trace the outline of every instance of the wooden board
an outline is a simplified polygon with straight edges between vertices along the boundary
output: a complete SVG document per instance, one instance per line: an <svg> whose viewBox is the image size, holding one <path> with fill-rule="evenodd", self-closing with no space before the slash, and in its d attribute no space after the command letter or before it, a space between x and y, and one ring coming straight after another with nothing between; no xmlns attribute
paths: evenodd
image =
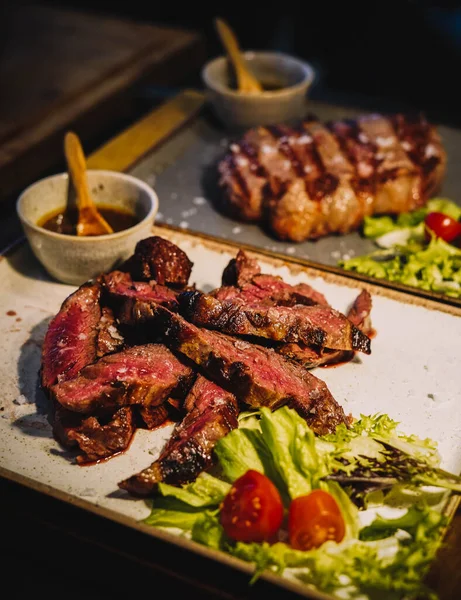
<svg viewBox="0 0 461 600"><path fill-rule="evenodd" d="M79 129L80 136L93 135L116 116L127 110L124 94L136 84L147 80L162 84L178 84L203 62L202 40L198 33L179 29L132 22L89 13L57 9L49 6L13 4L3 9L0 26L1 30L0 79L2 86L0 97L0 175L2 180L0 198L4 198L39 175L43 169L50 168L62 155L62 132L71 126Z"/></svg>

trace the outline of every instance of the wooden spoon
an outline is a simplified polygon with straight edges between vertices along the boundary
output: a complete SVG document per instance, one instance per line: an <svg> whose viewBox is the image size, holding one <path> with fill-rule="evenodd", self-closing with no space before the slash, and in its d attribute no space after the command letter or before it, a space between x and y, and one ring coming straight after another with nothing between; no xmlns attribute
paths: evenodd
<svg viewBox="0 0 461 600"><path fill-rule="evenodd" d="M88 236L101 235L113 233L113 229L98 211L90 194L87 180L86 165L86 159L78 136L72 132L68 132L65 137L64 148L70 179L76 191L78 213L77 236Z"/></svg>
<svg viewBox="0 0 461 600"><path fill-rule="evenodd" d="M245 93L260 93L263 89L260 83L248 69L244 58L240 50L236 36L226 22L219 18L215 18L215 23L218 33L234 69L237 81L237 86L239 91Z"/></svg>

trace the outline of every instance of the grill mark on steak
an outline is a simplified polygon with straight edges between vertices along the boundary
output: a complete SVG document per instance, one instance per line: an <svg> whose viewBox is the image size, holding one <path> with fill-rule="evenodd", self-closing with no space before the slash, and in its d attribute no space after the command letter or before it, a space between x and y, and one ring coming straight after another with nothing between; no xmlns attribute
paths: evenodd
<svg viewBox="0 0 461 600"><path fill-rule="evenodd" d="M191 272L193 264L189 259L185 252L172 242L158 236L152 236L141 240L136 244L135 253L127 260L122 270L128 270L134 280L143 281L148 281L155 280L158 284L170 286L181 289L187 285Z"/></svg>
<svg viewBox="0 0 461 600"><path fill-rule="evenodd" d="M313 117L302 122L301 127L308 139L314 137L314 142L300 143L303 136L298 130L284 125L275 125L253 129L246 132L242 140L251 147L251 156L256 156L267 172L253 179L245 172L246 193L242 196L234 183L236 177L231 166L225 157L219 167L221 174L220 184L235 210L234 216L259 220L268 226L279 239L301 242L307 239L315 239L331 233L343 234L358 228L366 216L373 214L399 214L419 207L439 188L446 169L446 155L435 127L421 123L408 122L398 116L367 115L354 120L333 122L326 127ZM238 150L237 156L243 154L238 143L234 145ZM412 140L415 136L422 141L418 144ZM411 149L405 151L403 144Z"/></svg>
<svg viewBox="0 0 461 600"><path fill-rule="evenodd" d="M137 474L119 483L119 487L139 496L147 496L153 493L160 481L178 486L195 480L198 475L213 464L213 452L216 442L238 426L238 403L234 395L200 375L186 399L185 406L188 412L182 422L176 426L172 436L158 458L151 466Z"/></svg>
<svg viewBox="0 0 461 600"><path fill-rule="evenodd" d="M227 300L222 302L209 295L198 291L183 293L178 297L181 313L194 324L234 335L253 336L284 342L300 342L337 350L357 350L370 354L370 339L365 335L342 314L328 306L318 305L307 306L297 305L292 307L278 306L267 306L256 303L249 305L238 299Z"/></svg>
<svg viewBox="0 0 461 600"><path fill-rule="evenodd" d="M64 407L76 412L87 413L100 409L132 404L159 405L180 384L183 379L191 377L191 369L180 362L165 346L158 344L149 344L141 346L134 346L122 352L105 356L93 364L82 369L79 375L73 379L54 385L51 389L52 396Z"/></svg>
<svg viewBox="0 0 461 600"><path fill-rule="evenodd" d="M164 332L165 342L168 346L186 356L198 365L210 379L233 393L243 402L254 407L267 406L273 409L287 403L305 417L309 425L311 417L317 429L313 429L318 433L333 432L338 424L347 422L343 410L333 398L325 383L315 377L306 370L277 354L272 350L219 333L199 328L185 320L181 316L153 303L137 301L132 307L132 319L139 322L151 323L155 330Z"/></svg>
<svg viewBox="0 0 461 600"><path fill-rule="evenodd" d="M42 349L41 364L41 384L46 391L58 381L62 381L74 377L81 369L95 360L96 356L96 343L98 332L98 326L101 316L101 310L99 304L101 288L98 282L93 284L84 284L64 301L57 315L51 320L46 333Z"/></svg>
<svg viewBox="0 0 461 600"><path fill-rule="evenodd" d="M81 452L76 459L79 464L98 461L112 456L125 450L128 446L134 434L136 428L132 408L127 406L118 408L112 415L86 416L67 410L56 403L53 421L53 432L57 439L65 446L71 448L78 446Z"/></svg>
<svg viewBox="0 0 461 600"><path fill-rule="evenodd" d="M334 350L311 347L302 344L294 343L281 345L276 351L298 362L308 369L350 361L354 355L354 351L342 350ZM372 307L372 300L368 290L362 290L347 313L347 317L353 325L359 329L366 335L371 335L372 329L370 314Z"/></svg>

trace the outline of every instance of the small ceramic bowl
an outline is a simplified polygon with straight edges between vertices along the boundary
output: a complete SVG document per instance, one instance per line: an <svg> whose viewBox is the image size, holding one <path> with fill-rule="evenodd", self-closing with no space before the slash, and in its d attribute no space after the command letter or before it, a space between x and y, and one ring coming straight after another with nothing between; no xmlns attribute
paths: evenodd
<svg viewBox="0 0 461 600"><path fill-rule="evenodd" d="M37 225L44 216L66 206L68 193L68 173L62 173L39 180L24 190L17 200L17 213L28 241L35 255L52 277L61 282L74 285L79 285L103 272L109 271L128 258L133 252L138 241L151 235L151 229L158 210L158 198L156 192L144 182L132 176L120 172L101 170L88 170L89 189L96 204L117 207L134 213L139 220L137 224L122 231L100 236L85 236L69 235L53 232Z"/></svg>
<svg viewBox="0 0 461 600"><path fill-rule="evenodd" d="M226 127L233 129L243 129L263 125L294 122L301 119L305 115L307 93L314 80L314 69L306 62L284 53L259 51L249 51L243 53L249 69L263 85L266 89L258 94L241 93L231 87L232 71L227 57L221 56L207 63L202 70L202 77L207 93L208 98L216 114Z"/></svg>

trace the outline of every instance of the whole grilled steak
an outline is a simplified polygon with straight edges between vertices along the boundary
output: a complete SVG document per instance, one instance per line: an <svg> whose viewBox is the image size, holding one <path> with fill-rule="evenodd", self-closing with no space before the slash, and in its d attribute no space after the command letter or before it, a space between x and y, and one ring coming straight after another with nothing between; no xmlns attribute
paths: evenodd
<svg viewBox="0 0 461 600"><path fill-rule="evenodd" d="M64 445L70 448L78 446L82 454L76 457L79 464L96 461L107 458L127 448L136 430L132 407L128 406L121 407L107 415L89 416L69 411L56 403L53 421L53 431L58 440Z"/></svg>
<svg viewBox="0 0 461 600"><path fill-rule="evenodd" d="M89 413L97 409L114 407L133 404L152 405L160 405L173 390L192 375L191 369L180 362L165 346L158 344L149 344L141 346L135 346L121 352L105 356L93 364L86 367L73 379L55 385L50 389L54 399L67 409L82 413Z"/></svg>
<svg viewBox="0 0 461 600"><path fill-rule="evenodd" d="M339 423L346 423L346 418L342 409L333 398L325 383L315 377L305 369L269 349L219 333L199 328L187 321L182 317L157 304L140 301L135 301L129 304L131 315L124 311L124 317L135 322L150 323L155 331L163 331L165 343L172 349L181 353L197 364L208 377L237 396L242 402L255 407L267 406L274 410L287 402L300 413L317 433L333 432Z"/></svg>
<svg viewBox="0 0 461 600"><path fill-rule="evenodd" d="M123 269L129 271L134 280L143 281L155 280L158 284L181 288L185 287L188 282L193 264L182 250L172 242L158 236L154 236L141 240L137 243L134 254L125 264Z"/></svg>
<svg viewBox="0 0 461 600"><path fill-rule="evenodd" d="M280 306L267 306L262 303L256 302L249 304L239 299L230 299L222 301L198 291L182 293L178 298L182 314L194 324L234 335L254 336L266 338L280 342L299 342L339 350L358 350L370 354L370 339L357 328L343 315L330 307L318 304L309 306L297 305L292 307Z"/></svg>
<svg viewBox="0 0 461 600"><path fill-rule="evenodd" d="M41 365L41 382L46 391L59 380L61 381L74 377L81 369L95 360L97 351L98 326L101 316L101 311L99 303L101 292L101 287L99 283L83 285L63 302L60 310L50 323L47 330L42 348Z"/></svg>
<svg viewBox="0 0 461 600"><path fill-rule="evenodd" d="M149 467L137 474L119 483L119 487L139 496L147 496L153 492L157 483L162 481L174 485L180 485L195 480L199 473L211 466L213 459L213 449L217 441L238 426L238 406L236 397L202 376L199 376L186 399L185 403L186 415L180 424L176 426L172 436L156 461Z"/></svg>
<svg viewBox="0 0 461 600"><path fill-rule="evenodd" d="M334 364L347 361L353 358L354 352L350 350L333 350L325 348L317 348L298 343L287 343L277 348L278 352L300 363L306 368L312 369L316 367ZM367 290L362 290L347 313L348 320L367 336L372 333L371 319L370 316L372 305L371 296Z"/></svg>
<svg viewBox="0 0 461 600"><path fill-rule="evenodd" d="M400 115L389 117L373 113L351 121L338 121L322 125L315 117L304 121L296 128L286 126L262 127L250 130L239 140L231 145L228 153L219 164L220 183L225 203L232 215L244 220L267 222L277 237L298 242L334 233L343 234L358 228L365 216L373 214L398 214L422 206L440 187L446 168L446 155L437 132L423 117L411 118Z"/></svg>

